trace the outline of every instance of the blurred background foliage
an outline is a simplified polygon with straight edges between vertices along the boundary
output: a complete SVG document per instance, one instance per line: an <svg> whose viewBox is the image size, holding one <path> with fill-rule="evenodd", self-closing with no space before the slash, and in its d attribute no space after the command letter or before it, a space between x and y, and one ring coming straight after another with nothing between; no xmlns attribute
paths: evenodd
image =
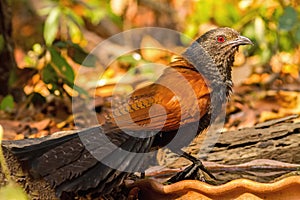
<svg viewBox="0 0 300 200"><path fill-rule="evenodd" d="M57 62L64 63L67 71L62 82L71 82L74 78L69 65L64 61L65 55L70 57L72 61L81 64L87 54L83 50L87 45L88 39L84 29L95 31L103 40L119 32L136 27L155 26L171 28L180 31L193 38L213 27L226 26L234 28L254 41L255 45L247 52L248 56L259 56L256 70L270 70L277 72L282 69L262 69L258 66L263 66L270 62L273 56L281 52L288 52L290 56L297 51L300 41L300 18L299 13L300 7L296 0L287 1L281 0L225 0L215 1L197 0L193 1L175 0L163 0L159 1L143 0L139 1L133 0L45 0L41 1L31 0L30 4L25 4L29 1L13 1L12 5L17 4L16 11L22 11L14 17L14 23L17 27L15 34L17 44L27 34L31 39L23 41L19 44L23 50L28 51L25 59L27 67L43 68L41 74L44 78L45 83L54 83L53 72L48 71L55 65L58 67L57 71L59 78L60 63L38 62L47 56L46 52L50 52L52 61L59 60L58 56L63 57ZM41 22L34 26L35 22L31 24L22 23L22 13L27 11L32 12L30 18ZM294 65L284 70L291 73L295 76L299 68ZM52 90L54 91L59 88L55 82ZM284 63L284 56L279 56ZM30 31L40 35L30 34ZM52 77L47 77L47 74L52 74ZM18 32L20 27L22 31Z"/></svg>
<svg viewBox="0 0 300 200"><path fill-rule="evenodd" d="M125 54L112 63L104 73L99 81L92 82L93 70L101 62L101 58L91 55L88 61L81 65L90 51L101 42L110 37L123 31L139 27L164 27L181 32L192 38L199 36L211 28L227 26L240 31L242 35L249 37L256 44L251 47L243 48L237 57L233 77L236 85L253 85L266 89L281 89L293 91L298 90L299 83L300 47L300 3L296 0L221 0L217 1L201 0L61 0L10 0L10 5L13 11L13 36L15 43L15 56L19 69L17 73L12 75L10 81L11 87L20 89L25 95L10 94L2 99L0 109L10 112L14 111L13 104L26 100L22 108L28 107L32 104L42 104L54 97L66 97L95 95L88 91L92 88L96 89L96 96L107 97L112 94L113 86L122 79L125 83L123 88L127 94L152 74L157 73L149 68L138 68L141 65L153 62L163 64L167 64L172 58L172 53L163 51L152 50L146 50L142 47L152 46L160 48L161 44L151 37L143 38L141 45L141 50ZM83 70L86 76L82 78L78 85L73 84L79 69ZM113 52L118 52L123 48L112 44L108 48ZM129 76L124 78L124 73Z"/></svg>

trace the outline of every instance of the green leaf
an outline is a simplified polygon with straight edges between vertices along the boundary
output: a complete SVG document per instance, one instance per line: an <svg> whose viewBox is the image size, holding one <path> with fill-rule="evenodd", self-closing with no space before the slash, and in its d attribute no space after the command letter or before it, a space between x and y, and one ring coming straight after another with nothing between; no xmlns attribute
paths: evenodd
<svg viewBox="0 0 300 200"><path fill-rule="evenodd" d="M80 42L83 38L82 32L77 24L70 20L68 22L68 26L69 34L71 38L72 41L76 42Z"/></svg>
<svg viewBox="0 0 300 200"><path fill-rule="evenodd" d="M63 48L67 48L68 44L68 42L64 41L55 41L53 44L53 46L57 47L61 49Z"/></svg>
<svg viewBox="0 0 300 200"><path fill-rule="evenodd" d="M54 68L51 64L47 64L46 67L43 68L42 73L42 80L47 84L51 84L52 87L47 89L51 92L53 93L54 91L59 89L59 84L58 86L59 78Z"/></svg>
<svg viewBox="0 0 300 200"><path fill-rule="evenodd" d="M95 67L96 65L97 57L92 54L88 54L81 63L82 63L83 66L90 67ZM85 56L81 55L81 59ZM76 59L80 62L79 58Z"/></svg>
<svg viewBox="0 0 300 200"><path fill-rule="evenodd" d="M281 51L291 51L291 49L292 49L294 45L294 41L291 38L291 34L290 36L289 32L284 32L280 34L280 40L278 41L279 45Z"/></svg>
<svg viewBox="0 0 300 200"><path fill-rule="evenodd" d="M70 41L58 41L56 42L52 45L61 49L67 49L67 53L70 58L75 62L81 65L88 67L95 67L97 59L97 57L92 54L89 54L77 44Z"/></svg>
<svg viewBox="0 0 300 200"><path fill-rule="evenodd" d="M75 13L73 10L69 9L64 9L64 12L66 16L68 16L69 19L73 21L73 22L77 24L77 26L81 26L84 25L84 21L83 21L82 17Z"/></svg>
<svg viewBox="0 0 300 200"><path fill-rule="evenodd" d="M58 6L58 2L50 1L48 1L47 4L44 5L44 7L38 9L37 12L38 14L42 16L46 16L50 14L49 13L53 10L53 8Z"/></svg>
<svg viewBox="0 0 300 200"><path fill-rule="evenodd" d="M72 68L61 54L57 52L54 48L50 47L48 47L48 49L51 55L51 60L54 65L56 65L53 67L57 67L58 72L56 71L57 72L59 77L61 77L67 81L73 83L74 81L74 76L75 78L74 72Z"/></svg>
<svg viewBox="0 0 300 200"><path fill-rule="evenodd" d="M295 38L297 43L300 43L300 26L298 25L297 29L295 31Z"/></svg>
<svg viewBox="0 0 300 200"><path fill-rule="evenodd" d="M77 92L86 96L89 96L88 92L84 89L74 84L74 85L70 87L74 87L72 88L77 91Z"/></svg>
<svg viewBox="0 0 300 200"><path fill-rule="evenodd" d="M259 16L255 18L254 23L254 28L255 32L254 30L255 38L260 42L258 43L263 43L267 40L265 40L266 34L265 35L266 26L264 20L260 17Z"/></svg>
<svg viewBox="0 0 300 200"><path fill-rule="evenodd" d="M1 102L0 107L1 110L8 111L8 112L12 111L12 110L14 107L14 100L12 95L8 95L4 97Z"/></svg>
<svg viewBox="0 0 300 200"><path fill-rule="evenodd" d="M292 29L297 22L297 13L294 8L289 6L285 8L283 14L280 16L279 21L279 29L289 31Z"/></svg>
<svg viewBox="0 0 300 200"><path fill-rule="evenodd" d="M84 14L84 16L90 20L92 24L98 24L103 17L108 16L111 14L110 8L109 4L105 3L105 1L92 0L84 2L82 0L81 4L84 5L85 9L83 10ZM110 17L113 21L112 17L116 17L116 15L110 16Z"/></svg>
<svg viewBox="0 0 300 200"><path fill-rule="evenodd" d="M42 73L42 79L46 84L50 84L57 83L58 81L58 76L55 70L51 64L47 64L46 67L43 68Z"/></svg>
<svg viewBox="0 0 300 200"><path fill-rule="evenodd" d="M46 44L46 45L50 46L53 42L57 34L59 26L59 20L61 13L61 9L57 6L58 7L53 8L49 14L46 20L45 19L44 32L44 37Z"/></svg>
<svg viewBox="0 0 300 200"><path fill-rule="evenodd" d="M69 43L68 52L68 56L72 58L72 60L81 65L83 65L89 67L95 67L96 61L96 57L94 55L86 53L79 45L71 42Z"/></svg>

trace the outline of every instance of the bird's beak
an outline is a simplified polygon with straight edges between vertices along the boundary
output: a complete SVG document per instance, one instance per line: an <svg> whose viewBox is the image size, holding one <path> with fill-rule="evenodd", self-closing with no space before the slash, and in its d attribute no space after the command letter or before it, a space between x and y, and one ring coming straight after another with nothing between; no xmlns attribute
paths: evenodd
<svg viewBox="0 0 300 200"><path fill-rule="evenodd" d="M235 40L233 42L234 44L239 45L253 45L253 42L248 38L244 36L240 36Z"/></svg>

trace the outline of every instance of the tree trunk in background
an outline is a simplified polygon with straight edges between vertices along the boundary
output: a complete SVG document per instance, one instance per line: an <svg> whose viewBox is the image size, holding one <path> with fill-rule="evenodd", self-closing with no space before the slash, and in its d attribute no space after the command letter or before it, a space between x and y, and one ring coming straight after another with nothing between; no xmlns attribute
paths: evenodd
<svg viewBox="0 0 300 200"><path fill-rule="evenodd" d="M8 83L10 76L11 72L13 72L16 68L16 63L14 57L14 46L12 36L12 18L11 9L9 5L8 4L7 0L1 0L0 3L0 63L0 95L6 96L9 92L9 83Z"/></svg>

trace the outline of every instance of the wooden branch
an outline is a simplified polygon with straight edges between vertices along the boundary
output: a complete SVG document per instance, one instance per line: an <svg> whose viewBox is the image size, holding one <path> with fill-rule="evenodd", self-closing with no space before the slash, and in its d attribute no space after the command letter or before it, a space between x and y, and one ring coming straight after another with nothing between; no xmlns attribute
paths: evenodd
<svg viewBox="0 0 300 200"><path fill-rule="evenodd" d="M226 164L239 164L251 161L257 159L270 159L283 162L300 164L300 123L294 123L288 120L291 118L284 118L280 120L274 120L264 123L256 125L255 127L245 128L241 130L225 132L221 134L217 142L211 152L207 156L207 160L210 161Z"/></svg>
<svg viewBox="0 0 300 200"><path fill-rule="evenodd" d="M294 115L288 117L270 121L248 128L244 128L240 130L224 132L212 139L216 141L210 152L199 152L202 144L205 138L205 134L201 135L193 141L193 143L185 150L194 156L203 160L223 164L240 164L259 159L270 159L288 163L300 164L300 123L293 123L291 119L298 117ZM180 158L168 150L163 150L158 153L158 162L160 165L164 165L168 167L177 168L182 167L190 163L190 162L183 158Z"/></svg>
<svg viewBox="0 0 300 200"><path fill-rule="evenodd" d="M286 163L300 164L300 123L294 123L291 119L298 117L295 115L262 123L250 128L244 128L240 130L224 132L214 139L217 141L209 153L198 152L201 147L202 143L205 139L205 135L200 136L185 150L194 156L204 161L204 165L218 178L221 180L227 181L239 178L247 178L261 182L269 182L282 175L293 171L297 171L299 165L290 165L294 167L287 168L278 166L276 167L270 167L273 161L278 161ZM161 171L168 171L171 169L179 169L192 163L167 150L160 150L157 156L158 158L158 163L166 167L165 169L161 169ZM261 159L269 159L264 161L264 164L256 162L256 166L246 167L242 166L249 162L254 161L258 161Z"/></svg>

